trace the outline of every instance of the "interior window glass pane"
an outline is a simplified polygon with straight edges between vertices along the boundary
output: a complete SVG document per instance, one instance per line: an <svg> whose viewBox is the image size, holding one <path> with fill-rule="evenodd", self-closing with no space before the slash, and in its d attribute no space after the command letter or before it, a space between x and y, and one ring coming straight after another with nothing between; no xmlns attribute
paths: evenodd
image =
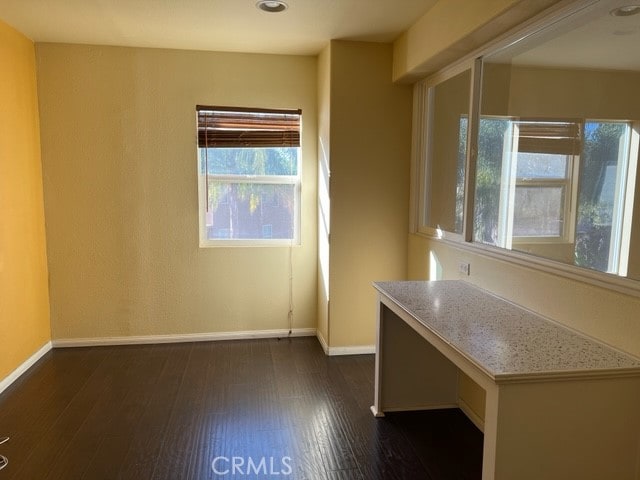
<svg viewBox="0 0 640 480"><path fill-rule="evenodd" d="M572 265L640 279L640 223L637 217L640 203L638 169L640 106L638 92L640 68L639 57L631 52L637 46L626 35L638 29L640 16L616 16L611 14L614 1L593 2L576 12L483 57L480 101L478 151L474 205L474 241L506 249L512 249Z"/></svg>
<svg viewBox="0 0 640 480"><path fill-rule="evenodd" d="M585 124L583 161L580 176L580 186L576 239L575 264L602 271L610 271L611 238L620 221L616 221L618 200L621 196L619 164L624 152L620 152L620 147L628 133L629 124L621 122L596 122L592 121Z"/></svg>
<svg viewBox="0 0 640 480"><path fill-rule="evenodd" d="M526 187L518 186L515 190L513 226L513 237L558 237L562 235L563 223L564 187Z"/></svg>
<svg viewBox="0 0 640 480"><path fill-rule="evenodd" d="M467 121L469 113L469 105L471 73L467 70L435 86L430 89L430 109L431 113L429 125L430 134L429 177L426 190L427 201L424 216L424 225L450 232L462 233L463 225L464 190L467 136Z"/></svg>
<svg viewBox="0 0 640 480"><path fill-rule="evenodd" d="M289 239L293 238L295 214L294 208L295 198L295 185L287 184L235 183L210 180L208 191L208 207L206 223L207 233L207 239Z"/></svg>
<svg viewBox="0 0 640 480"><path fill-rule="evenodd" d="M208 164L208 174L227 175L271 175L296 176L298 167L297 147L269 147L265 148L213 148L203 149L202 155L203 161Z"/></svg>
<svg viewBox="0 0 640 480"><path fill-rule="evenodd" d="M517 169L516 174L518 178L531 179L563 179L567 177L568 155L521 152L517 153Z"/></svg>
<svg viewBox="0 0 640 480"><path fill-rule="evenodd" d="M511 123L508 119L500 118L484 117L480 119L479 131L475 197L474 208L474 241L494 245L498 245L498 227L500 207L502 164L505 142Z"/></svg>

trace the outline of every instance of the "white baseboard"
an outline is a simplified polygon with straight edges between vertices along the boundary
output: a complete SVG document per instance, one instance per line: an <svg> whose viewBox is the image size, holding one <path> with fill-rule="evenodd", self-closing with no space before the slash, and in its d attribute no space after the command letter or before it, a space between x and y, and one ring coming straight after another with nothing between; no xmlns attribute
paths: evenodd
<svg viewBox="0 0 640 480"><path fill-rule="evenodd" d="M51 350L53 342L49 341L38 350L6 377L0 381L0 394L5 390L23 374L40 359L44 355Z"/></svg>
<svg viewBox="0 0 640 480"><path fill-rule="evenodd" d="M52 341L53 348L100 346L152 344L197 342L231 340L275 338L289 337L289 330L285 329L277 329L275 330L261 330L188 334L162 335L129 336L111 337L83 338L57 339ZM317 332L315 328L292 329L291 337L315 336Z"/></svg>
<svg viewBox="0 0 640 480"><path fill-rule="evenodd" d="M373 413L374 417L379 418L385 417L385 416L384 412L380 411L378 411L376 407L373 405L371 406L370 407L370 411Z"/></svg>
<svg viewBox="0 0 640 480"><path fill-rule="evenodd" d="M289 337L288 330L283 329L265 330L205 333L193 334L159 335L80 338L56 339L51 341L54 348L101 346L131 345L148 344L177 343L228 340L276 338ZM332 356L343 355L375 354L375 345L334 347L329 347L320 333L314 328L293 329L291 337L315 336L317 337L326 355Z"/></svg>
<svg viewBox="0 0 640 480"><path fill-rule="evenodd" d="M399 413L406 412L425 411L434 410L455 409L459 408L458 404L454 404L446 403L447 404L425 405L418 405L399 407L395 408L395 407L384 408L384 412L381 412L377 412L372 406L371 408L373 413L383 417L385 412L390 413L398 412Z"/></svg>
<svg viewBox="0 0 640 480"><path fill-rule="evenodd" d="M364 345L360 346L355 346L333 347L328 347L329 352L328 353L329 356L350 355L375 354L375 345Z"/></svg>
<svg viewBox="0 0 640 480"><path fill-rule="evenodd" d="M336 347L330 347L320 332L318 331L316 335L326 355L331 356L350 355L373 354L375 353L375 345L352 346Z"/></svg>
<svg viewBox="0 0 640 480"><path fill-rule="evenodd" d="M329 355L329 347L327 342L322 334L319 330L316 330L316 336L323 349L325 353L325 355Z"/></svg>
<svg viewBox="0 0 640 480"><path fill-rule="evenodd" d="M471 421L481 432L484 432L484 421L479 415L475 413L467 403L463 400L459 398L458 401L458 405L460 409Z"/></svg>

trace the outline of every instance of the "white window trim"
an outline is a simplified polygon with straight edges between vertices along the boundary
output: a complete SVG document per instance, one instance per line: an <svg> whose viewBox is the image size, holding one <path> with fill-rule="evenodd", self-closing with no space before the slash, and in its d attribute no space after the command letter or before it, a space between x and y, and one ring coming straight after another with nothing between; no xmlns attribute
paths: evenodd
<svg viewBox="0 0 640 480"><path fill-rule="evenodd" d="M610 249L608 265L608 272L615 272L619 275L626 275L627 273L630 249L632 217L635 194L635 182L628 182L628 178L636 178L638 155L638 122L627 122L628 127L625 136L620 139L621 146L619 150L618 166L616 178L615 198L619 200L615 203L612 218L612 231L610 243L618 247ZM620 194L625 191L625 196Z"/></svg>
<svg viewBox="0 0 640 480"><path fill-rule="evenodd" d="M620 237L621 244L620 253L619 264L617 265L619 274L626 277L630 252L631 237L632 229L633 206L635 203L635 186L634 182L626 182L626 203L622 217L622 231ZM640 160L640 122L632 122L631 126L629 147L627 171L625 178L637 178L638 170L638 164Z"/></svg>

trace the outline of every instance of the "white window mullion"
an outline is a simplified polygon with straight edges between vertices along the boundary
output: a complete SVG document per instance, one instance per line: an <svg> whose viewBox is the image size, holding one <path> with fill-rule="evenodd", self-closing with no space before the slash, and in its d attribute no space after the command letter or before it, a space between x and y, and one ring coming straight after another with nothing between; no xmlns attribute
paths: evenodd
<svg viewBox="0 0 640 480"><path fill-rule="evenodd" d="M299 183L299 178L295 176L286 176L268 175L264 176L242 175L219 175L211 174L207 177L215 181L223 183L243 183L266 184L287 184L294 185Z"/></svg>
<svg viewBox="0 0 640 480"><path fill-rule="evenodd" d="M503 146L503 156L499 207L498 226L498 234L497 245L511 250L512 244L512 239L514 212L514 206L516 182L517 160L519 130L516 123L510 122L509 127L505 135Z"/></svg>
<svg viewBox="0 0 640 480"><path fill-rule="evenodd" d="M628 126L619 143L616 182L612 218L612 224L609 255L608 270L611 273L626 275L627 268L630 237L630 228L624 229L625 210L628 216L633 208L633 192L635 188L631 188L631 203L629 204L629 192L627 186L627 178L635 179L635 174L631 177L629 176L630 164L631 142L632 138L630 125ZM622 269L625 273L620 273ZM627 192L627 196L623 195Z"/></svg>

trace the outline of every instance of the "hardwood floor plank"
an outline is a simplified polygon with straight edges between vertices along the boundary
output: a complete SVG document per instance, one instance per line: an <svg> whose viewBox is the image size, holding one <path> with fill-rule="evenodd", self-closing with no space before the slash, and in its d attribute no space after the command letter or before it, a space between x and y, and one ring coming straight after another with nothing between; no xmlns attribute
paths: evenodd
<svg viewBox="0 0 640 480"><path fill-rule="evenodd" d="M100 365L82 388L87 402L92 405L82 423L66 448L58 454L48 473L44 478L45 480L63 478L80 478L90 463L94 453L102 442L103 437L109 425L113 422L116 410L126 396L126 382L120 372L126 371L126 363L124 357L112 352Z"/></svg>
<svg viewBox="0 0 640 480"><path fill-rule="evenodd" d="M23 479L32 478L43 478L58 458L59 453L68 446L93 406L95 395L87 394L84 386L108 355L96 351L87 350L59 355L62 361L54 363L54 374L43 388L52 390L53 394L48 397L48 402L43 402L37 391L28 398L22 398L24 413L20 415L23 419L18 430L6 433L12 438L11 446L14 451L9 451L6 455L10 461L9 465L2 473L9 478ZM30 419L30 413L35 414L35 422ZM47 409L47 413L42 415L38 412ZM53 358L57 357L58 352L54 352ZM69 374L71 369L76 375Z"/></svg>
<svg viewBox="0 0 640 480"><path fill-rule="evenodd" d="M264 470L290 468L292 474L276 476L298 480L477 480L481 477L482 435L459 410L388 414L386 418L375 419L368 410L373 398L374 355L327 357L314 337L183 344L61 349L49 353L0 397L0 433L12 439L0 447L0 452L9 458L9 465L0 474L0 479L85 480L204 480L266 478ZM230 467L233 457L239 458L242 474L217 475L211 465L218 456L223 460L217 465Z"/></svg>
<svg viewBox="0 0 640 480"><path fill-rule="evenodd" d="M407 438L411 439L411 444L421 461L433 479L448 478L458 480L469 480L481 478L482 456L482 449L477 447L482 444L482 434L464 415L460 410L454 409L413 412L410 417L403 414L391 414L387 415L389 422L403 433Z"/></svg>
<svg viewBox="0 0 640 480"><path fill-rule="evenodd" d="M206 410L208 360L211 350L211 343L192 344L191 351L182 380L181 387L177 394L164 437L164 441L158 457L162 460L157 462L153 475L153 480L199 478L189 476L193 470L202 471L201 461L207 461L198 455L202 450L201 445L206 429L205 420L210 413Z"/></svg>
<svg viewBox="0 0 640 480"><path fill-rule="evenodd" d="M152 346L130 346L120 350L119 355L125 364L124 369L120 372L122 376L122 385L125 395L121 402L117 405L113 405L114 414L110 422L105 425L102 438L81 478L88 480L99 479L112 479L116 477L130 446L131 440L151 398L163 368L166 357L158 355L159 351Z"/></svg>
<svg viewBox="0 0 640 480"><path fill-rule="evenodd" d="M141 418L136 431L132 437L129 450L122 463L118 477L122 479L151 478L158 462L162 461L160 454L168 427L167 421L170 417L176 398L181 387L189 356L191 352L192 344L185 344L181 345L171 345L162 349L165 357L162 371L153 391L154 392Z"/></svg>

